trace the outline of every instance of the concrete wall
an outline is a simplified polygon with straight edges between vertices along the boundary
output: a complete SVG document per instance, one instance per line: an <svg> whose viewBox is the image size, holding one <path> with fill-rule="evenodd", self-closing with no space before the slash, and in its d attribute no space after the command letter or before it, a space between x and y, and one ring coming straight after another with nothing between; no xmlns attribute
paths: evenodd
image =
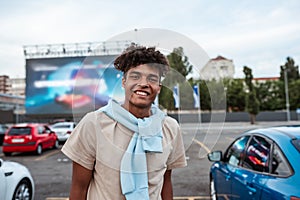
<svg viewBox="0 0 300 200"><path fill-rule="evenodd" d="M185 112L186 113L180 114L169 113L168 115L174 118L181 123L196 123L200 121L205 123L208 122L250 122L249 114L246 112L241 112L223 113L219 112L215 113L201 113L201 114ZM24 115L19 115L17 116L12 113L12 111L0 111L0 123L15 123L16 121L21 122L42 122L47 123L53 121L53 118L49 117L40 118L34 117L29 118ZM260 112L256 117L256 121L287 121L287 116L286 112L280 111L274 111L276 112L269 111L264 112ZM290 111L290 120L294 121L296 120L300 120L300 114L297 114L296 111ZM65 119L72 120L73 116L63 116L59 119ZM77 118L76 121L80 121Z"/></svg>
<svg viewBox="0 0 300 200"><path fill-rule="evenodd" d="M14 122L14 114L12 110L5 111L1 110L0 111L0 123L3 124L10 123Z"/></svg>
<svg viewBox="0 0 300 200"><path fill-rule="evenodd" d="M193 113L175 114L167 114L170 116L176 119L182 123L188 123L188 122L192 123L199 122L201 118L201 122L250 122L249 114L246 112L240 112L224 113L218 112L220 113L201 113L201 115ZM275 112L270 111L266 111L264 112L260 112L256 117L256 121L287 121L287 116L286 112L277 111ZM299 115L295 111L291 111L290 114L290 120L294 121L295 120L300 120L300 116L296 116Z"/></svg>

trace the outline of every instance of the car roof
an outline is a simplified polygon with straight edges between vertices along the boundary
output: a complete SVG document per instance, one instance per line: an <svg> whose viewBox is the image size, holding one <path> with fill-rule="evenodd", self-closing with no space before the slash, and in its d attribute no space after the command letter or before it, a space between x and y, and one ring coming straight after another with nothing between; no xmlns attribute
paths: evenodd
<svg viewBox="0 0 300 200"><path fill-rule="evenodd" d="M58 122L51 125L62 124L75 124L75 122Z"/></svg>
<svg viewBox="0 0 300 200"><path fill-rule="evenodd" d="M295 139L300 139L300 126L298 125L288 125L286 126L277 126L265 128L255 129L248 131L244 134L251 134L255 133L267 136L275 141L286 140L286 139L290 140Z"/></svg>
<svg viewBox="0 0 300 200"><path fill-rule="evenodd" d="M270 138L283 136L286 137L291 137L289 138L293 139L297 138L300 139L300 126L298 126L292 125L294 126L275 126L266 128L254 129L247 132L248 133L262 133L267 136L270 136Z"/></svg>
<svg viewBox="0 0 300 200"><path fill-rule="evenodd" d="M16 124L11 127L34 127L42 125L44 126L47 124L35 123L18 123L20 124Z"/></svg>

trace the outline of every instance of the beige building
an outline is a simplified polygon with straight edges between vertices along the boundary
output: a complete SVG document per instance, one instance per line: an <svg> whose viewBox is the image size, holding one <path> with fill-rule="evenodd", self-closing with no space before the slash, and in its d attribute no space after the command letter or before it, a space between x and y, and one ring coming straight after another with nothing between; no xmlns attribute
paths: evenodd
<svg viewBox="0 0 300 200"><path fill-rule="evenodd" d="M0 78L0 93L15 96L25 97L25 90L26 86L25 79L23 78L9 78L9 76L5 75L1 75Z"/></svg>
<svg viewBox="0 0 300 200"><path fill-rule="evenodd" d="M233 63L233 60L231 60L221 56L218 56L218 57L211 59L208 62L201 70L200 75L201 79L206 80L214 80L212 79L218 80L226 78L233 78L235 71L235 67Z"/></svg>
<svg viewBox="0 0 300 200"><path fill-rule="evenodd" d="M10 87L9 82L9 76L3 75L1 75L0 78L0 93L6 94L8 91Z"/></svg>
<svg viewBox="0 0 300 200"><path fill-rule="evenodd" d="M1 75L0 78L0 112L3 111L13 110L13 113L17 116L21 114L25 114L25 105L24 107L25 101L25 86L26 88L25 79L23 78L12 78L12 79L5 75Z"/></svg>
<svg viewBox="0 0 300 200"><path fill-rule="evenodd" d="M26 86L25 79L23 78L11 78L10 77L9 82L10 87L7 93L11 95L16 96L25 97L25 90Z"/></svg>

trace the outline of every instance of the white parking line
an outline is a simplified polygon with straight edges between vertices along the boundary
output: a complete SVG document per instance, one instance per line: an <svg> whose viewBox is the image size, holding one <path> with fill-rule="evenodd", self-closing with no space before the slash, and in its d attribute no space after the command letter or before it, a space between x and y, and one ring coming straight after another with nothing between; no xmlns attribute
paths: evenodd
<svg viewBox="0 0 300 200"><path fill-rule="evenodd" d="M208 147L201 142L196 139L193 139L193 141L194 141L199 145L208 153L210 153L211 152Z"/></svg>
<svg viewBox="0 0 300 200"><path fill-rule="evenodd" d="M47 158L52 156L60 152L60 149L55 149L57 150L54 150L48 153L46 153L42 155L35 159L35 161L38 161L47 159Z"/></svg>

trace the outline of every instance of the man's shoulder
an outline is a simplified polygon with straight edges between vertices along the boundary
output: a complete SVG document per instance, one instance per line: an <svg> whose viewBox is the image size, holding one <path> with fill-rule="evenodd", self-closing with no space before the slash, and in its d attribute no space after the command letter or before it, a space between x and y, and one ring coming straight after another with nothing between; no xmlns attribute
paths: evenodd
<svg viewBox="0 0 300 200"><path fill-rule="evenodd" d="M169 116L166 116L164 122L163 121L163 126L173 128L171 129L179 127L179 125L176 119L173 118Z"/></svg>
<svg viewBox="0 0 300 200"><path fill-rule="evenodd" d="M80 121L83 123L93 123L100 124L97 122L102 122L113 121L110 117L105 114L105 113L98 110L94 111L93 111L86 113L86 114Z"/></svg>
<svg viewBox="0 0 300 200"><path fill-rule="evenodd" d="M169 116L166 116L165 119L165 123L178 124L177 120Z"/></svg>

